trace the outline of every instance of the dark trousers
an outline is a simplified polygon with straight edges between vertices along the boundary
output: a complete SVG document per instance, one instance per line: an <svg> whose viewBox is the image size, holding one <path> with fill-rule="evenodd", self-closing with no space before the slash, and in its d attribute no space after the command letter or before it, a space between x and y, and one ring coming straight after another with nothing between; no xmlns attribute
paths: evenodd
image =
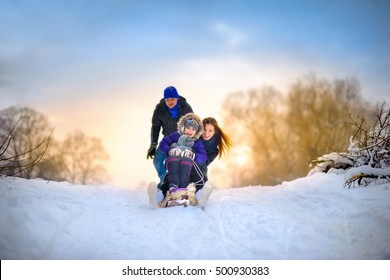
<svg viewBox="0 0 390 280"><path fill-rule="evenodd" d="M207 177L198 166L197 164L192 161L188 158L182 158L182 159L175 157L168 157L166 161L166 165L168 172L164 179L164 183L159 187L165 197L167 192L169 188L170 183L176 184L178 187L183 188L187 187L190 182L196 183L196 190L203 188L204 184L207 180ZM191 162L191 168L188 172L186 169L188 168L188 164L179 164L185 162ZM183 181L180 181L181 179L180 173L183 177ZM181 182L183 186L180 185Z"/></svg>
<svg viewBox="0 0 390 280"><path fill-rule="evenodd" d="M166 161L166 165L168 172L168 177L169 183L173 183L174 184L179 188L185 188L189 185L190 181L190 177L191 171L193 167L193 163L192 160L186 157L182 158L174 157L168 157Z"/></svg>

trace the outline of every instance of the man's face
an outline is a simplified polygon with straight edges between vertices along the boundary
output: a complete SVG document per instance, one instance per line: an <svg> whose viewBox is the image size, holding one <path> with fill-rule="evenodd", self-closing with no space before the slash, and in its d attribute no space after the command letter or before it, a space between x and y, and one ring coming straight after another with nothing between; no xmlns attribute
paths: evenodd
<svg viewBox="0 0 390 280"><path fill-rule="evenodd" d="M178 98L166 98L165 101L166 105L171 109L175 107L178 101Z"/></svg>

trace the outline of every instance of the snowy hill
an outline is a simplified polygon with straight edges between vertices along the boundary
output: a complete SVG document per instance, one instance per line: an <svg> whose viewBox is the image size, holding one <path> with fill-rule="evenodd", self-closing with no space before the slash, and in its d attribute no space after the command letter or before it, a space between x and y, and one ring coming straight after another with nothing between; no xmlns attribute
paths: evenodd
<svg viewBox="0 0 390 280"><path fill-rule="evenodd" d="M208 207L204 211L197 207L158 209L149 209L146 190L105 186L77 186L64 182L59 183L40 180L27 180L16 178L0 178L0 259L194 259L390 259L390 183L350 189L343 188L343 175L328 175L320 173L272 187L252 187L229 189L216 189L210 198Z"/></svg>

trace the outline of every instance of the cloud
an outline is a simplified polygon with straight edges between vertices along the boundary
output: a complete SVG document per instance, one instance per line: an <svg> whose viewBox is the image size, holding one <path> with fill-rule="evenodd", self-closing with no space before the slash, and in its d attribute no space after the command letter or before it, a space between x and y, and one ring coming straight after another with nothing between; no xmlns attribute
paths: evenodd
<svg viewBox="0 0 390 280"><path fill-rule="evenodd" d="M242 45L245 41L245 36L243 32L225 23L218 21L212 23L210 29L211 27L212 33L213 32L219 36L219 38L225 41L227 46L230 47L236 47Z"/></svg>

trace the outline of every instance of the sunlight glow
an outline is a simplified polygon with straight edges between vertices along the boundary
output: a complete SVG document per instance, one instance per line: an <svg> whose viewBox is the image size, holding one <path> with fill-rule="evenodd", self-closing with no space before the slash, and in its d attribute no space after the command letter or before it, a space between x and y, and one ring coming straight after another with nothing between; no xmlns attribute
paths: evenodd
<svg viewBox="0 0 390 280"><path fill-rule="evenodd" d="M241 166L243 166L248 162L250 155L250 147L245 145L241 145L234 148L234 155L236 163Z"/></svg>

